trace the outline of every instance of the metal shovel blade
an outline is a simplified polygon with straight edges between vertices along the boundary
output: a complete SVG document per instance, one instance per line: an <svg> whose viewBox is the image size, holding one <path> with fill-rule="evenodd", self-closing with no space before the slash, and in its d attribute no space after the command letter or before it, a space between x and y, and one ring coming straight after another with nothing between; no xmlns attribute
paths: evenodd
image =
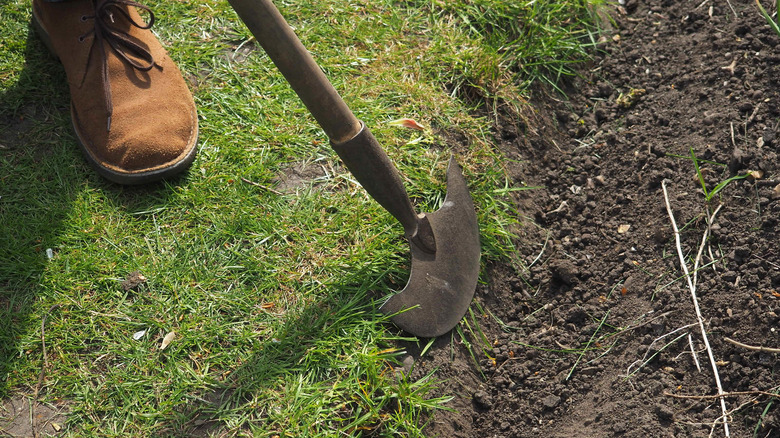
<svg viewBox="0 0 780 438"><path fill-rule="evenodd" d="M436 337L450 331L464 316L474 296L480 269L480 242L478 224L474 206L461 170L455 159L451 158L447 172L447 195L440 209L432 213L426 213L436 238L436 253L428 253L410 241L412 262L410 277L406 286L402 291L392 296L379 310L392 315L391 320L400 328L419 337Z"/></svg>

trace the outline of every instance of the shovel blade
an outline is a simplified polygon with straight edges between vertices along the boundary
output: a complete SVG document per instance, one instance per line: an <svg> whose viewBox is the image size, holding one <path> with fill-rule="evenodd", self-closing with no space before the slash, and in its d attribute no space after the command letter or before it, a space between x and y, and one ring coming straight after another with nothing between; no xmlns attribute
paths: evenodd
<svg viewBox="0 0 780 438"><path fill-rule="evenodd" d="M480 240L476 212L463 175L455 159L451 158L447 172L447 195L440 209L432 213L426 213L436 239L436 251L432 254L421 249L410 241L412 262L409 281L403 290L389 298L379 310L392 315L391 321L404 331L419 337L437 337L450 331L464 316L474 296L480 269Z"/></svg>

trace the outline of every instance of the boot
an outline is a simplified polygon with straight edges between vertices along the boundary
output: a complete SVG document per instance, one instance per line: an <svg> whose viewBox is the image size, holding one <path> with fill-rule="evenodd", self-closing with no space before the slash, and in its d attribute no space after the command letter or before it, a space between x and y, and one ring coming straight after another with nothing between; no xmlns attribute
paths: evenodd
<svg viewBox="0 0 780 438"><path fill-rule="evenodd" d="M196 110L192 96L178 68L150 30L155 15L145 6L130 0L73 0L59 1L33 0L33 22L43 41L64 66L71 94L71 116L76 135L87 160L107 179L122 184L142 184L173 176L185 170L195 158L198 130Z"/></svg>

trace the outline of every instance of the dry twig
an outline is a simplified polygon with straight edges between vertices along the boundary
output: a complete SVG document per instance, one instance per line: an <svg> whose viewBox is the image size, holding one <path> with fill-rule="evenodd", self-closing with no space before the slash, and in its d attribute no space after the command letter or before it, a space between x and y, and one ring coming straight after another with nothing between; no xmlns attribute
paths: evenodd
<svg viewBox="0 0 780 438"><path fill-rule="evenodd" d="M41 323L41 338L43 362L36 387L35 387L33 399L30 401L31 421L31 427L33 434L33 436L37 438L38 432L35 422L35 406L38 402L38 397L45 375L45 371L48 366L48 362L45 338L45 324L48 317L52 312L60 306L60 304L55 304L49 308L48 312L43 317Z"/></svg>
<svg viewBox="0 0 780 438"><path fill-rule="evenodd" d="M771 397L780 397L780 394L770 392L766 391L761 391L758 390L754 391L747 391L725 392L721 394L703 395L693 395L675 394L664 391L663 395L675 398L684 399L701 399L699 400L716 399L726 397L732 397L748 395L763 395Z"/></svg>
<svg viewBox="0 0 780 438"><path fill-rule="evenodd" d="M689 345L691 353L698 371L699 372L701 372L701 369L697 354L696 353L693 343L691 334L689 332L688 337Z"/></svg>
<svg viewBox="0 0 780 438"><path fill-rule="evenodd" d="M772 353L780 353L780 348L774 348L759 346L754 346L742 343L734 340L724 336L724 340L730 343L743 348L753 351Z"/></svg>
<svg viewBox="0 0 780 438"><path fill-rule="evenodd" d="M702 254L708 238L712 225L717 214L722 207L721 203L710 216L706 218L707 220L707 228L703 234L701 243L696 258L694 262L693 273L693 283L694 289L697 285L697 281L698 269Z"/></svg>

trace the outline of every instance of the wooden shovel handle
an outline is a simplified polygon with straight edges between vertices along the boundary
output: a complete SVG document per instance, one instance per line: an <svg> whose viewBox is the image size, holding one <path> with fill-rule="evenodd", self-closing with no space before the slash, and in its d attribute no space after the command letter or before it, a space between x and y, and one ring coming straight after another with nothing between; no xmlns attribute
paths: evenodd
<svg viewBox="0 0 780 438"><path fill-rule="evenodd" d="M435 252L435 238L425 214L417 215L412 205L399 174L387 155L367 128L356 118L275 6L270 0L229 0L231 5L329 137L331 144L350 171L372 197L394 216L403 226L407 237L424 251L430 253Z"/></svg>
<svg viewBox="0 0 780 438"><path fill-rule="evenodd" d="M342 143L351 139L361 131L361 124L351 111L295 34L271 0L228 0L232 6L317 121L333 143Z"/></svg>

